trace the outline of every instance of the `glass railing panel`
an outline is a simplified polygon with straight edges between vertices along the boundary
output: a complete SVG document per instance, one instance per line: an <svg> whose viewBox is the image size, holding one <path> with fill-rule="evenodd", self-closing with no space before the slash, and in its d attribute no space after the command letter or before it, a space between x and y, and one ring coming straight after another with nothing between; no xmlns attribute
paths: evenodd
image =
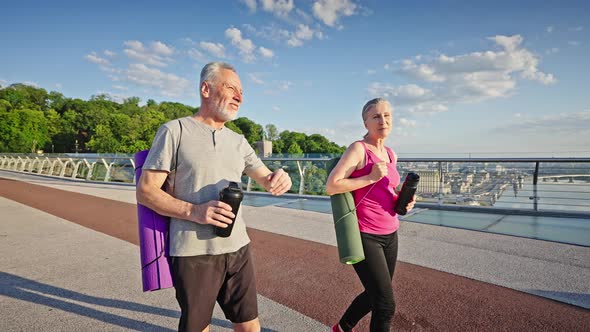
<svg viewBox="0 0 590 332"><path fill-rule="evenodd" d="M402 181L409 171L418 173L421 177L417 193L419 203L427 203L445 206L473 206L536 211L573 211L590 212L590 158L553 158L549 159L521 158L486 159L466 158L425 158L411 159L398 159L398 168ZM79 163L75 178L86 179L89 171L87 164L93 165L91 180L104 181L108 165L110 169L109 181L115 182L132 183L134 171L131 161L132 155L50 155L42 156L32 155L0 154L2 162L0 168L13 170L15 166L20 170L28 156L24 172L48 174L54 159L60 157L65 166L57 164L53 170L53 175L59 175L64 166L63 177L71 177ZM263 158L265 165L272 170L282 168L290 175L293 185L288 193L305 195L326 196L325 185L333 155L319 154L317 155L279 155ZM264 191L264 189L246 176L242 176L242 181L245 189L252 191Z"/></svg>

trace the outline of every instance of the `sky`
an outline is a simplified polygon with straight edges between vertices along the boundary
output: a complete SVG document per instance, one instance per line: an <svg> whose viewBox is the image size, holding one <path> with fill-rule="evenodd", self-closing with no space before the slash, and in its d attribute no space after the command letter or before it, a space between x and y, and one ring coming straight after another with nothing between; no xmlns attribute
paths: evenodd
<svg viewBox="0 0 590 332"><path fill-rule="evenodd" d="M63 93L67 97L87 99L99 94L108 94L115 100L136 96L143 100L172 101L198 107L200 101L197 93L200 69L210 61L223 61L234 65L242 81L244 101L239 114L263 125L274 124L278 129L321 134L340 145L347 146L365 133L361 115L362 106L371 98L386 97L394 107L393 131L385 142L401 156L429 156L590 157L590 1L505 1L443 0L437 1L355 0L115 1L39 1L19 0L3 4L0 25L0 86L24 83Z"/></svg>

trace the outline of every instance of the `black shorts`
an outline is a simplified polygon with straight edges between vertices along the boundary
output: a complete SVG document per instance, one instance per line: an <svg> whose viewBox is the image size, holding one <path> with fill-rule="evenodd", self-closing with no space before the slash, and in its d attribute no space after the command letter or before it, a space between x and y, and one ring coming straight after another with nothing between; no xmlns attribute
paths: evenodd
<svg viewBox="0 0 590 332"><path fill-rule="evenodd" d="M210 324L216 300L222 309L227 319L234 323L242 323L258 318L257 295L253 264L248 244L233 253L214 255L204 255L172 258L172 271L176 292L176 297L181 309L181 316L179 326L179 331L201 331Z"/></svg>

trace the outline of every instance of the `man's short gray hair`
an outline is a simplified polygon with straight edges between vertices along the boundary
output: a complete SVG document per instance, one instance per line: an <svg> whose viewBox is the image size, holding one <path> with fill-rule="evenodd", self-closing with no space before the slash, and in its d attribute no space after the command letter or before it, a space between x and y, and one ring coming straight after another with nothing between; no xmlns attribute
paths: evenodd
<svg viewBox="0 0 590 332"><path fill-rule="evenodd" d="M199 86L201 86L203 82L208 81L208 82L213 81L218 74L221 69L224 69L232 71L235 73L237 73L234 67L228 63L222 62L212 62L205 65L202 70L200 76L200 81Z"/></svg>

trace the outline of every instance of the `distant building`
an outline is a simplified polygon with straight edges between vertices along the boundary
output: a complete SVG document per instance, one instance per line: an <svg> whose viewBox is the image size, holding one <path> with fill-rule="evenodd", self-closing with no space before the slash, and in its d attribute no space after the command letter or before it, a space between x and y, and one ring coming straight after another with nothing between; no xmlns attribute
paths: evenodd
<svg viewBox="0 0 590 332"><path fill-rule="evenodd" d="M256 148L260 157L270 157L272 154L272 141L269 141L263 138L261 141L256 142Z"/></svg>
<svg viewBox="0 0 590 332"><path fill-rule="evenodd" d="M417 172L420 176L420 181L418 185L417 191L420 193L438 193L440 185L440 174L438 170L421 170ZM451 192L451 184L443 179L442 194L446 194ZM403 176L405 177L405 173Z"/></svg>
<svg viewBox="0 0 590 332"><path fill-rule="evenodd" d="M506 174L506 167L505 167L501 165L496 165L495 167L495 171L497 175L501 175Z"/></svg>

